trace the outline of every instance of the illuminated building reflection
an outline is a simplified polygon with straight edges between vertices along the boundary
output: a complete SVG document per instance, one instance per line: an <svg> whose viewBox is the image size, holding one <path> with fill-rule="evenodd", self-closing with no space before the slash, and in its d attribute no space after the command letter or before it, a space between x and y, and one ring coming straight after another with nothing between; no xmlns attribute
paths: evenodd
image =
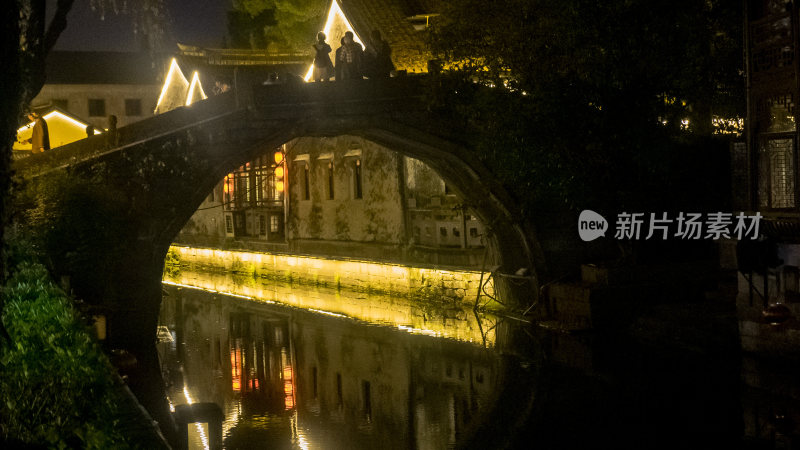
<svg viewBox="0 0 800 450"><path fill-rule="evenodd" d="M263 448L267 441L270 448L452 448L468 427L483 414L497 387L500 362L495 350L471 343L441 337L459 335L441 328L435 336L414 334L383 322L380 327L339 315L329 315L195 289L166 284L160 320L161 336L174 336L174 343L166 338L158 347L170 402L178 405L190 401L218 403L225 414L223 426L224 445L228 448ZM378 302L391 309L391 301L374 299L367 311L377 309Z"/></svg>
<svg viewBox="0 0 800 450"><path fill-rule="evenodd" d="M185 269L173 274L165 273L163 284L172 286L202 290L212 293L219 293L268 304L281 304L335 317L347 317L370 323L390 326L409 333L440 337L477 343L490 348L495 344L498 319L490 314L474 314L471 308L451 302L444 304L426 299L416 299L412 297L396 297L360 292L284 283L251 276L244 276L226 272L200 272Z"/></svg>

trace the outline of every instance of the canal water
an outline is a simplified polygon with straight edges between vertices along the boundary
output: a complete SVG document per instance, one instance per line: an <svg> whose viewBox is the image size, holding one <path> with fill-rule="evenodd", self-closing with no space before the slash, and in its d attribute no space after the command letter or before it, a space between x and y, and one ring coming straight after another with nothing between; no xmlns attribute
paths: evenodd
<svg viewBox="0 0 800 450"><path fill-rule="evenodd" d="M749 389L742 384L742 359L735 341L697 347L662 342L663 337L635 339L629 333L569 334L548 331L513 319L483 313L452 303L313 288L224 273L183 272L165 276L158 349L169 401L173 405L215 402L225 415L222 427L224 449L361 449L544 448L737 448L749 443L760 444L751 448L792 448L779 445L783 437L772 424L776 416L770 394ZM190 448L207 448L210 430L205 424L189 426ZM752 420L761 421L762 437L745 436Z"/></svg>

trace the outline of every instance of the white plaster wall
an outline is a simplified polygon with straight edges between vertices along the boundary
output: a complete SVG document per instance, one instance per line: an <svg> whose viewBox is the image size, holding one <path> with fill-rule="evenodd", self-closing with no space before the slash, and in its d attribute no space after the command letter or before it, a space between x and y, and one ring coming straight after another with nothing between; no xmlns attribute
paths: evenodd
<svg viewBox="0 0 800 450"><path fill-rule="evenodd" d="M296 139L287 144L290 180L289 184L290 206L288 230L290 239L316 239L400 244L405 242L404 220L398 154L361 138L349 136L341 136L329 138L304 138ZM355 199L353 192L353 166L354 156L345 156L361 150L362 178L362 199ZM303 199L303 173L305 163L310 164L310 200ZM332 159L334 166L334 199L328 199L328 162ZM297 160L298 156L308 160Z"/></svg>
<svg viewBox="0 0 800 450"><path fill-rule="evenodd" d="M108 128L107 117L112 114L118 117L117 127L121 127L146 118L152 117L161 88L159 85L125 85L73 84L46 84L32 102L33 107L43 106L51 103L52 99L64 99L68 101L67 110L80 118L88 121L97 128ZM101 99L105 99L105 117L89 117L88 99ZM125 99L141 99L141 116L125 116Z"/></svg>

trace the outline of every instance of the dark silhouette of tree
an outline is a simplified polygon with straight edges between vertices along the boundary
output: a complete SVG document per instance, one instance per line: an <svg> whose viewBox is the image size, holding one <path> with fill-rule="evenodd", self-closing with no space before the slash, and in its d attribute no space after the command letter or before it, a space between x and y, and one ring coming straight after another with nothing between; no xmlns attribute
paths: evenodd
<svg viewBox="0 0 800 450"><path fill-rule="evenodd" d="M13 144L22 114L45 83L45 63L48 52L53 48L61 34L67 28L67 16L75 0L57 0L53 17L46 25L47 2L43 0L11 0L7 5L1 20L4 32L0 40L0 59L3 63L3 68L0 72L0 112L2 126L0 132L0 242L5 242L5 230L9 220L9 192L11 180L11 157ZM125 8L117 9L118 2L111 0L92 0L92 5L102 17L107 12L131 14L135 29L130 31L146 36L150 49L158 49L167 29L166 9L163 0L141 0L121 3ZM0 253L0 285L7 275L5 250ZM0 321L0 336L8 337ZM0 296L0 312L4 304Z"/></svg>
<svg viewBox="0 0 800 450"><path fill-rule="evenodd" d="M474 0L453 0L442 14L432 20L428 41L444 68L440 92L431 97L476 128L475 141L485 160L504 184L511 187L524 207L534 208L535 200L573 207L620 208L634 205L655 208L662 202L674 205L678 199L700 202L698 182L718 180L721 170L703 175L713 161L707 140L713 136L712 116L737 117L744 116L744 82L742 74L741 6L740 2L673 0L513 0L488 4ZM491 95L476 87L482 85L507 86ZM693 181L685 186L677 185L677 180Z"/></svg>
<svg viewBox="0 0 800 450"><path fill-rule="evenodd" d="M741 4L727 1L613 0L599 2L588 0L515 0L493 4L489 15L484 13L486 5L476 0L458 0L449 3L450 7L431 28L430 40L435 52L451 64L479 79L508 84L535 97L562 95L564 101L609 108L623 108L654 122L663 119L688 118L691 131L710 135L710 114L730 116L743 114Z"/></svg>
<svg viewBox="0 0 800 450"><path fill-rule="evenodd" d="M273 14L273 10L265 9L253 17L245 11L237 10L232 10L228 12L228 33L230 37L229 45L233 48L249 48L254 49L267 47L267 42L264 30L269 26L275 25Z"/></svg>
<svg viewBox="0 0 800 450"><path fill-rule="evenodd" d="M0 55L4 68L0 73L0 87L2 94L0 101L0 115L3 119L0 134L0 243L5 243L5 230L9 217L9 193L11 177L11 161L12 147L16 137L16 132L23 110L41 89L45 81L45 57L67 25L66 16L72 6L74 0L58 0L54 17L47 27L45 23L46 4L45 0L32 0L28 1L11 1L2 17L2 28L5 32L0 40ZM0 281L5 281L7 274L5 250L0 252ZM7 332L0 321L1 342L8 338ZM0 312L2 312L3 300L0 295Z"/></svg>
<svg viewBox="0 0 800 450"><path fill-rule="evenodd" d="M283 50L299 52L307 52L309 47L313 43L320 24L324 21L324 16L330 3L326 0L236 0L229 21L229 33L234 43L244 43L241 34L246 32L247 40L253 46L259 45L264 46L272 44Z"/></svg>

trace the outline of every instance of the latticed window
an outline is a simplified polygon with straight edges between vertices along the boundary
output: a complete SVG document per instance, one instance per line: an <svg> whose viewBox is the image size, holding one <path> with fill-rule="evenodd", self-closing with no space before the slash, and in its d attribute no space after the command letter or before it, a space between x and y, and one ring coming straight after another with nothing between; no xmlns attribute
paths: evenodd
<svg viewBox="0 0 800 450"><path fill-rule="evenodd" d="M765 131L770 133L787 132L795 132L795 126L794 107L793 96L790 92L786 94L774 95L765 98L758 104L758 116L766 123L766 127Z"/></svg>
<svg viewBox="0 0 800 450"><path fill-rule="evenodd" d="M795 208L795 161L794 138L786 138L770 139L763 142L759 149L758 170L759 178L758 186L759 206L773 208Z"/></svg>
<svg viewBox="0 0 800 450"><path fill-rule="evenodd" d="M270 218L270 232L272 233L276 233L280 231L280 217L276 215L271 215Z"/></svg>
<svg viewBox="0 0 800 450"><path fill-rule="evenodd" d="M249 172L245 171L234 173L234 200L236 209L249 206L251 200L250 181Z"/></svg>

